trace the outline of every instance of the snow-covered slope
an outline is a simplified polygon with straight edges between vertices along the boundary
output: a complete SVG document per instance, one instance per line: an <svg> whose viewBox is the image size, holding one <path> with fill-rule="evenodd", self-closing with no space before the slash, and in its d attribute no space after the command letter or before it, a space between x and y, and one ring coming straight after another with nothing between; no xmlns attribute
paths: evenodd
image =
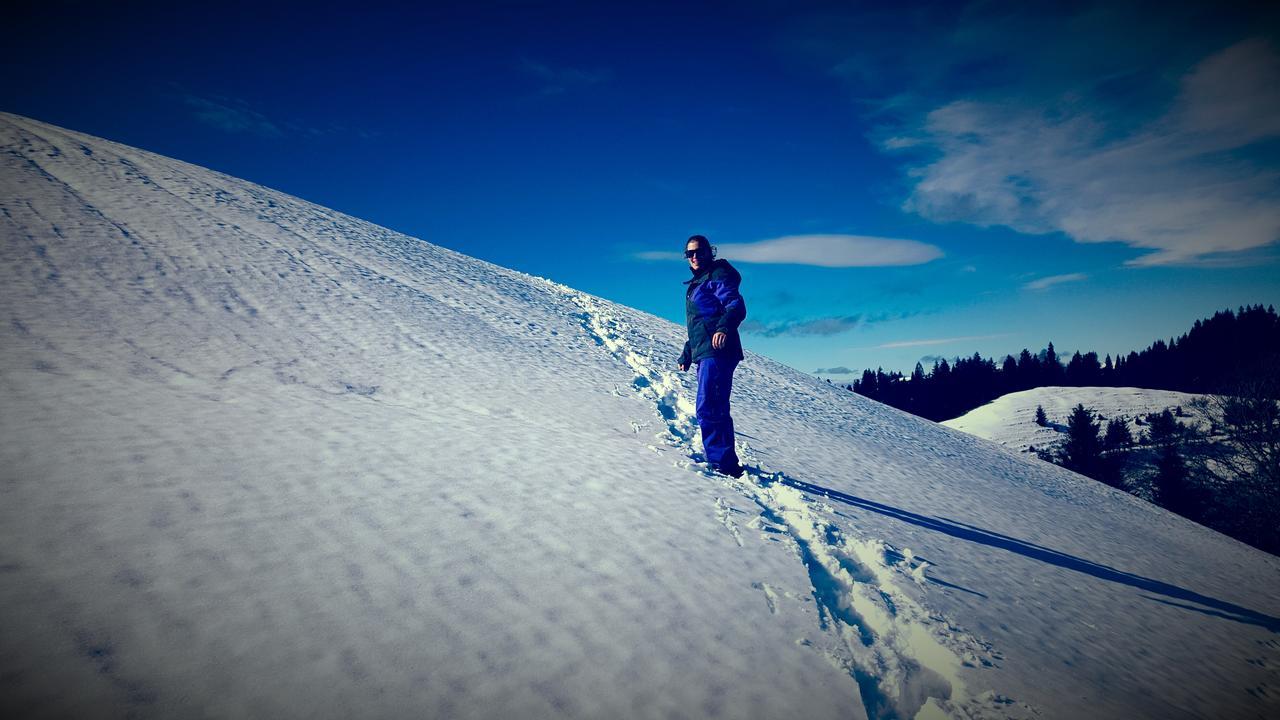
<svg viewBox="0 0 1280 720"><path fill-rule="evenodd" d="M960 417L945 421L942 424L1020 451L1053 447L1065 439L1068 416L1079 403L1108 419L1124 417L1134 438L1139 438L1145 429L1135 423L1138 417L1182 407L1185 416L1178 420L1185 425L1208 428L1208 420L1190 404L1198 395L1173 391L1122 387L1080 387L1048 386L1007 394L971 411ZM1035 410L1039 406L1044 408L1048 425L1040 426L1035 423Z"/></svg>
<svg viewBox="0 0 1280 720"><path fill-rule="evenodd" d="M752 354L737 373L734 403L742 457L754 470L740 481L711 475L697 461L691 378L671 371L683 328L561 285L496 267L234 178L16 116L1 115L0 391L3 398L0 453L0 693L5 709L39 716L502 717L1260 717L1277 713L1280 562L1266 555L1066 471L869 401Z"/></svg>

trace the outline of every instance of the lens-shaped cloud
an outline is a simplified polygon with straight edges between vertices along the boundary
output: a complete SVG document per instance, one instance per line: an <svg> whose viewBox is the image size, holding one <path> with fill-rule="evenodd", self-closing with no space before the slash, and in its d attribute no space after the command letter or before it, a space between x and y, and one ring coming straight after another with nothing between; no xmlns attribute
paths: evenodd
<svg viewBox="0 0 1280 720"><path fill-rule="evenodd" d="M1069 282L1077 282L1087 279L1087 275L1080 273L1070 273L1041 278L1031 281L1023 285L1024 289L1036 291L1046 290L1056 285Z"/></svg>
<svg viewBox="0 0 1280 720"><path fill-rule="evenodd" d="M943 257L943 251L934 245L912 240L850 235L825 234L787 236L751 243L724 243L717 246L720 257L740 262L770 264L794 264L827 267L862 267L918 265Z"/></svg>

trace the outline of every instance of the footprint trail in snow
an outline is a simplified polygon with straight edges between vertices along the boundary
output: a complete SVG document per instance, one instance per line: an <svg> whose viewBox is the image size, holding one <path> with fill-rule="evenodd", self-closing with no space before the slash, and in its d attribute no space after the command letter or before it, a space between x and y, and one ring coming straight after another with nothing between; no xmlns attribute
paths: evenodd
<svg viewBox="0 0 1280 720"><path fill-rule="evenodd" d="M580 308L579 318L586 333L633 370L632 391L654 405L665 426L659 436L665 444L687 456L677 464L720 481L753 502L760 509L760 520L783 531L806 567L822 628L836 641L819 651L856 681L867 716L874 719L948 717L973 718L1009 715L1011 701L988 693L973 697L959 676L960 667L986 665L984 644L960 631L943 617L926 609L898 586L898 578L923 585L925 564L914 561L910 550L893 548L880 540L853 537L825 518L821 507L807 497L785 473L765 470L746 441L739 440L736 448L747 472L738 480L720 475L698 460L700 440L693 402L681 394L682 384L675 372L661 369L651 356L636 350L626 339L633 331L628 323L609 312L604 302L564 286L552 284ZM741 537L720 500L716 514L742 545ZM889 557L904 558L906 563L890 563Z"/></svg>

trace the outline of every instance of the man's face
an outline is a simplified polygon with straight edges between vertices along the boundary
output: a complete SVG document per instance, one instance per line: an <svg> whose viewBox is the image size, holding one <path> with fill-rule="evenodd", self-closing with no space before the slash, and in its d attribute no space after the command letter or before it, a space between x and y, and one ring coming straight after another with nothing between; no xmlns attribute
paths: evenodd
<svg viewBox="0 0 1280 720"><path fill-rule="evenodd" d="M695 271L699 271L704 268L709 259L709 248L696 240L687 244L686 249L686 254L690 251L696 251L688 260L691 269Z"/></svg>

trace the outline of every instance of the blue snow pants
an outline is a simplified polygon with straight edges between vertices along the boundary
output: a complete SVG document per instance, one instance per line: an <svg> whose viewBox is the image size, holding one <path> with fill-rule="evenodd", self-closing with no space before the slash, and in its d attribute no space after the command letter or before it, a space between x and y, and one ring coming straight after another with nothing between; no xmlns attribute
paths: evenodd
<svg viewBox="0 0 1280 720"><path fill-rule="evenodd" d="M733 374L737 364L737 360L726 360L708 356L698 362L698 385L696 412L701 428L706 459L712 466L730 468L740 465L734 446L734 427L730 412L730 398Z"/></svg>

